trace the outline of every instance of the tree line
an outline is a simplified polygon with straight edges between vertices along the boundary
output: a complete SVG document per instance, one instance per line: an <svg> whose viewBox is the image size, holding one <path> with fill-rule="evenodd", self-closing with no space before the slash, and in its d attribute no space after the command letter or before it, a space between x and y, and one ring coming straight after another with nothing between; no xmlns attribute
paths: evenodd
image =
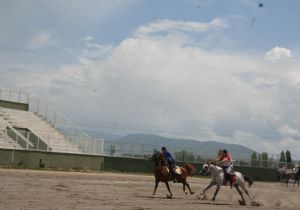
<svg viewBox="0 0 300 210"><path fill-rule="evenodd" d="M269 157L268 153L266 152L262 152L261 154L254 152L253 152L251 156L251 166L264 167L270 167L272 163L274 161L273 157ZM288 168L292 168L293 166L291 152L288 150L284 151L281 151L279 161L279 167L283 167L285 166Z"/></svg>

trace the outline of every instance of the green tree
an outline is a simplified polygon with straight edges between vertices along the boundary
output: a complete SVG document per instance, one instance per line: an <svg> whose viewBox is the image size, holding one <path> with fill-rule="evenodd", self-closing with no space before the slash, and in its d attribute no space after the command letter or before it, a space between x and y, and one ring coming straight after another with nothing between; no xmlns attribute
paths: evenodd
<svg viewBox="0 0 300 210"><path fill-rule="evenodd" d="M256 152L253 152L251 156L251 166L258 166L258 161L257 158L258 160L257 153Z"/></svg>
<svg viewBox="0 0 300 210"><path fill-rule="evenodd" d="M261 154L262 162L262 166L264 167L268 167L268 153L264 152Z"/></svg>
<svg viewBox="0 0 300 210"><path fill-rule="evenodd" d="M288 168L292 168L293 166L292 165L292 161L291 152L288 150L286 150L285 157L286 155L286 160L288 167Z"/></svg>
<svg viewBox="0 0 300 210"><path fill-rule="evenodd" d="M202 159L200 155L197 155L196 160L196 162L202 162Z"/></svg>
<svg viewBox="0 0 300 210"><path fill-rule="evenodd" d="M174 153L177 161L185 161L187 157L188 153L187 151L183 150L182 151L176 152Z"/></svg>
<svg viewBox="0 0 300 210"><path fill-rule="evenodd" d="M262 155L260 154L258 154L258 159L259 167L262 167Z"/></svg>
<svg viewBox="0 0 300 210"><path fill-rule="evenodd" d="M195 160L195 155L194 154L190 152L189 154L188 152L188 156L187 161L194 162Z"/></svg>
<svg viewBox="0 0 300 210"><path fill-rule="evenodd" d="M280 162L279 167L281 167L285 166L286 159L284 151L281 151L280 156L280 161L279 159Z"/></svg>
<svg viewBox="0 0 300 210"><path fill-rule="evenodd" d="M115 153L115 145L111 145L110 147L110 151L109 152L110 156L113 156Z"/></svg>

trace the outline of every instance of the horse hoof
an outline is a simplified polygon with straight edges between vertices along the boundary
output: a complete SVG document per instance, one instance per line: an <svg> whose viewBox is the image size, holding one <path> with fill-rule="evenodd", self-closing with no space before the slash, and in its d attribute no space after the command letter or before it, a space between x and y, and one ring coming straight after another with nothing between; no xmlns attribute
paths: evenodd
<svg viewBox="0 0 300 210"><path fill-rule="evenodd" d="M169 195L165 195L167 196L167 199L171 199L173 197Z"/></svg>
<svg viewBox="0 0 300 210"><path fill-rule="evenodd" d="M253 206L260 206L260 203L256 202L257 201L252 201L251 204Z"/></svg>
<svg viewBox="0 0 300 210"><path fill-rule="evenodd" d="M192 195L196 192L190 192L191 196Z"/></svg>
<svg viewBox="0 0 300 210"><path fill-rule="evenodd" d="M211 200L210 203L213 204L214 204L215 200Z"/></svg>
<svg viewBox="0 0 300 210"><path fill-rule="evenodd" d="M238 200L239 204L242 205L246 205L245 201Z"/></svg>
<svg viewBox="0 0 300 210"><path fill-rule="evenodd" d="M184 191L185 195L189 194L186 192L185 192Z"/></svg>

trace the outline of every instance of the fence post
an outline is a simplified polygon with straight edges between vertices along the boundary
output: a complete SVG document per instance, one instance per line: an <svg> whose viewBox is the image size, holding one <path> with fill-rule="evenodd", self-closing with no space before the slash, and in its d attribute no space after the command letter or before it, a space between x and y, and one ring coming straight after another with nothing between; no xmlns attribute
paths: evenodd
<svg viewBox="0 0 300 210"><path fill-rule="evenodd" d="M38 137L37 149L35 150L39 150L39 144L40 138Z"/></svg>
<svg viewBox="0 0 300 210"><path fill-rule="evenodd" d="M27 104L29 104L29 93L27 93Z"/></svg>
<svg viewBox="0 0 300 210"><path fill-rule="evenodd" d="M49 133L47 136L47 151L49 151Z"/></svg>
<svg viewBox="0 0 300 210"><path fill-rule="evenodd" d="M28 132L26 146L27 151L28 149L28 143L30 138L29 138L31 134L32 133Z"/></svg>
<svg viewBox="0 0 300 210"><path fill-rule="evenodd" d="M18 93L18 102L20 102L21 94L21 89Z"/></svg>
<svg viewBox="0 0 300 210"><path fill-rule="evenodd" d="M38 97L37 99L37 114L39 114L40 108L40 101Z"/></svg>
<svg viewBox="0 0 300 210"><path fill-rule="evenodd" d="M55 129L56 119L56 112L55 110L54 115L53 126Z"/></svg>
<svg viewBox="0 0 300 210"><path fill-rule="evenodd" d="M11 101L11 90L9 90L9 95L8 100Z"/></svg>
<svg viewBox="0 0 300 210"><path fill-rule="evenodd" d="M48 109L48 105L46 103L45 108L46 106L45 111L45 119L47 122L47 115Z"/></svg>

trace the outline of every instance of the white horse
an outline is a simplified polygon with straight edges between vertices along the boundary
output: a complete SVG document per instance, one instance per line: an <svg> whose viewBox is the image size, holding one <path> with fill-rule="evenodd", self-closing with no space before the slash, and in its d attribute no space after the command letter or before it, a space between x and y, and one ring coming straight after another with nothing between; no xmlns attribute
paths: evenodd
<svg viewBox="0 0 300 210"><path fill-rule="evenodd" d="M213 173L212 174L212 179L209 185L205 188L201 194L205 196L205 192L210 188L215 185L217 185L217 187L212 199L211 198L211 202L214 202L217 194L221 186L223 185L224 181L224 172L222 168L214 164L210 163L211 164L205 164L204 163L203 168L200 172L200 174L206 174L209 172ZM238 191L242 199L243 200L238 202L242 205L246 205L244 197L240 188L244 189L243 190L248 196L252 201L253 197L254 196L250 196L245 186L245 182L244 177L240 172L234 172L236 176L236 181L234 184L235 189Z"/></svg>

